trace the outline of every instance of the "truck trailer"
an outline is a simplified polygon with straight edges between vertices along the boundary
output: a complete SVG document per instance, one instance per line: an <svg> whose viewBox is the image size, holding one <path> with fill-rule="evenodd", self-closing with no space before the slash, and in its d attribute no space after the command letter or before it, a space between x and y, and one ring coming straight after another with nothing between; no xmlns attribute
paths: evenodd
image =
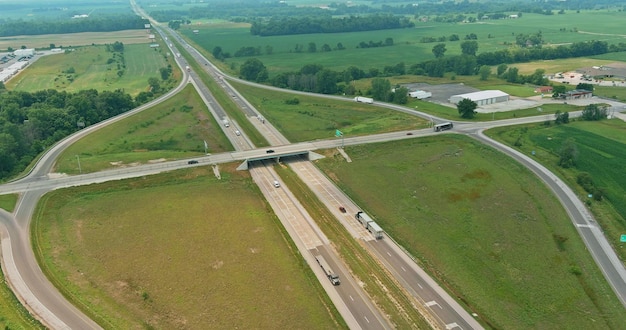
<svg viewBox="0 0 626 330"><path fill-rule="evenodd" d="M334 273L326 261L321 255L316 255L315 258L327 277L334 286L339 285L340 283L339 276Z"/></svg>
<svg viewBox="0 0 626 330"><path fill-rule="evenodd" d="M373 234L376 239L382 239L383 237L383 230L373 219L363 212L362 211L358 211L355 215L355 217L363 226L365 228L371 233Z"/></svg>
<svg viewBox="0 0 626 330"><path fill-rule="evenodd" d="M363 103L372 104L374 100L371 98L359 96L358 96L354 98L354 101Z"/></svg>

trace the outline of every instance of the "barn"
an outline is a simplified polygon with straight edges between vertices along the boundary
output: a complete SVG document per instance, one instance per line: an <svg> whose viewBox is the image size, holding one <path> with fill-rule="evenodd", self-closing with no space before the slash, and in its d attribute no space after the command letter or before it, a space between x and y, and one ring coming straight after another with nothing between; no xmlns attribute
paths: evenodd
<svg viewBox="0 0 626 330"><path fill-rule="evenodd" d="M506 93L499 90L485 90L471 93L461 94L454 95L449 98L449 102L454 104L458 104L461 100L465 99L469 99L475 102L478 106L485 105L502 102L505 102L509 100L509 95Z"/></svg>

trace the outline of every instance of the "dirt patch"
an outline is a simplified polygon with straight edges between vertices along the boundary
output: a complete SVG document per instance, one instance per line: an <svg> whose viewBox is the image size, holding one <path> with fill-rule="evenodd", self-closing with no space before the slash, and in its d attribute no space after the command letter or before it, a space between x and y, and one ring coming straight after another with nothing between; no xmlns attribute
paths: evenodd
<svg viewBox="0 0 626 330"><path fill-rule="evenodd" d="M167 160L164 158L158 158L160 159L149 160L148 163L159 163L164 162Z"/></svg>

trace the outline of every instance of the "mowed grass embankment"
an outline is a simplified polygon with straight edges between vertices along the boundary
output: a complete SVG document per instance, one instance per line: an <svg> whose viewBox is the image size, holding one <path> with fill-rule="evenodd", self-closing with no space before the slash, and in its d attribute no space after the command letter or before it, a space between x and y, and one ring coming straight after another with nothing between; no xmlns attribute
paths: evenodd
<svg viewBox="0 0 626 330"><path fill-rule="evenodd" d="M180 93L169 99L124 120L105 127L79 140L63 152L58 159L55 170L61 173L78 174L80 169L84 173L106 169L194 157L204 155L204 141L208 142L208 153L216 153L234 150L232 146L192 85L188 85ZM79 160L81 168L77 167Z"/></svg>
<svg viewBox="0 0 626 330"><path fill-rule="evenodd" d="M626 177L623 170L623 163L626 158L626 123L619 119L596 122L575 121L569 124L548 127L541 125L528 125L516 127L505 127L488 130L487 134L515 148L528 155L535 151L534 158L566 181L593 213L596 219L601 225L606 237L622 260L626 260L626 244L620 241L620 235L626 234ZM559 152L563 146L565 141L571 138L574 142L577 154L575 167L566 169L558 166ZM589 192L585 191L577 181L577 177L582 173L587 173L591 178L595 187L599 188L604 192L605 196L601 202L588 197Z"/></svg>
<svg viewBox="0 0 626 330"><path fill-rule="evenodd" d="M210 167L200 167L141 178L54 191L43 198L33 223L32 240L41 265L49 278L74 302L105 328L118 329L148 328L161 329L187 328L192 329L317 329L346 328L309 267L302 258L247 172L234 170L236 165L221 165L221 180L216 179Z"/></svg>
<svg viewBox="0 0 626 330"><path fill-rule="evenodd" d="M346 148L353 162L348 164L340 157L330 157L317 161L318 166L366 212L374 217L381 227L418 259L420 264L448 290L493 328L520 329L534 328L547 329L595 329L618 328L626 321L622 306L599 271L557 199L531 172L502 154L464 136L447 135Z"/></svg>
<svg viewBox="0 0 626 330"><path fill-rule="evenodd" d="M372 134L428 127L428 122L418 117L388 109L355 102L350 99L342 101L312 96L300 95L253 87L247 85L231 82L234 87L270 122L288 139L292 142L298 142L319 139L329 139L334 137L336 130L340 130L346 137ZM287 102L297 100L297 104L289 104Z"/></svg>
<svg viewBox="0 0 626 330"><path fill-rule="evenodd" d="M123 59L117 54L107 52L105 46L88 46L76 48L72 51L53 55L43 56L7 83L7 88L12 90L32 92L47 89L63 90L69 92L74 92L88 88L100 91L121 89L135 97L141 91L148 91L149 86L148 79L152 77L160 79L159 69L168 65L163 52L160 48L150 48L148 44L130 44L124 46ZM124 72L121 76L117 72Z"/></svg>

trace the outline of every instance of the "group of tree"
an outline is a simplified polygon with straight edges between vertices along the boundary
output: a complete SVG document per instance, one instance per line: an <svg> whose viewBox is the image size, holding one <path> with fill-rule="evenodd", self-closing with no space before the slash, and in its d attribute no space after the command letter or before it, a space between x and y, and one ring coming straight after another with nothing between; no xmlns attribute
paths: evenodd
<svg viewBox="0 0 626 330"><path fill-rule="evenodd" d="M0 23L0 37L24 35L58 34L88 32L106 32L133 29L143 29L144 25L147 21L135 15L123 15L115 16L91 17L73 20L69 19L65 20L30 20L26 21L21 19L15 20L6 20Z"/></svg>
<svg viewBox="0 0 626 330"><path fill-rule="evenodd" d="M250 30L252 35L269 36L320 33L328 33L351 32L406 28L416 26L408 18L386 14L376 14L367 16L353 16L340 18L328 17L287 17L273 18L267 21L257 20L252 23Z"/></svg>
<svg viewBox="0 0 626 330"><path fill-rule="evenodd" d="M92 89L71 93L49 89L31 93L23 92L0 90L0 180L20 172L43 150L57 141L81 128L101 121L127 111L135 107L136 103L131 96L120 90L99 92Z"/></svg>

